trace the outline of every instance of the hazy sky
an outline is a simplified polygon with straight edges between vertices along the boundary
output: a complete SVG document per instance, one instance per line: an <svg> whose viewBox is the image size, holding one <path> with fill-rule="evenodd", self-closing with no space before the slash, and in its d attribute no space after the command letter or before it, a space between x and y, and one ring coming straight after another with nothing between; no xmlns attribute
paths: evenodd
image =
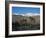
<svg viewBox="0 0 46 38"><path fill-rule="evenodd" d="M40 14L40 8L30 7L12 7L12 13L24 14L29 13L35 13Z"/></svg>

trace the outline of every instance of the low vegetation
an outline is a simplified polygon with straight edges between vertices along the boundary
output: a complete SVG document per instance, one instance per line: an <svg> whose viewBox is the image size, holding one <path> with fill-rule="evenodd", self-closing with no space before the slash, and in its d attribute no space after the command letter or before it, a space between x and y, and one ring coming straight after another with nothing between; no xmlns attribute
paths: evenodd
<svg viewBox="0 0 46 38"><path fill-rule="evenodd" d="M39 25L41 24L32 25L34 24L27 24L25 19L25 23L21 24L20 25L17 21L14 23L12 23L13 31L17 31L26 30L36 30L40 29ZM24 21L24 20L23 19L23 21Z"/></svg>

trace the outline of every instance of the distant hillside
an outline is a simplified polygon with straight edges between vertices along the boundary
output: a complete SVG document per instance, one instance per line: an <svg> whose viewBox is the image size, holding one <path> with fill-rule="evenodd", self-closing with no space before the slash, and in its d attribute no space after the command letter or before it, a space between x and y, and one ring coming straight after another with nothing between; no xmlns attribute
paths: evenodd
<svg viewBox="0 0 46 38"><path fill-rule="evenodd" d="M26 19L28 24L40 24L40 16L39 15L37 16L28 16L30 17L19 15L12 15L12 22L15 23L17 21L19 21L20 25L21 24L25 22L21 22L21 20Z"/></svg>

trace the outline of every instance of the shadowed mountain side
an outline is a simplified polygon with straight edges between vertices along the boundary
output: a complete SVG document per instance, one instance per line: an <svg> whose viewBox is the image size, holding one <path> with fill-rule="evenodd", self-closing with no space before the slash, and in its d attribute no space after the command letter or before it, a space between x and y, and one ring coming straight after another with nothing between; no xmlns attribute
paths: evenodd
<svg viewBox="0 0 46 38"><path fill-rule="evenodd" d="M18 15L12 15L12 22L15 23L16 21L20 22L22 20L26 19L27 21L27 23L38 24L40 24L40 16L30 16L30 17ZM20 23L21 24L23 21Z"/></svg>
<svg viewBox="0 0 46 38"><path fill-rule="evenodd" d="M12 30L14 31L27 30L36 30L40 29L40 16L39 15L37 16L28 16L30 17L26 16L16 15L12 15Z"/></svg>

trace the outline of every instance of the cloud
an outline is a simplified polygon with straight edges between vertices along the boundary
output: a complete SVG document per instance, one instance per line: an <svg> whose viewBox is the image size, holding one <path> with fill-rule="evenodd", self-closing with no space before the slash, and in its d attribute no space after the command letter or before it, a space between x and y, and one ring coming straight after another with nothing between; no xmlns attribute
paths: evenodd
<svg viewBox="0 0 46 38"><path fill-rule="evenodd" d="M24 14L14 13L12 14L17 15L28 16L36 16L41 14L35 13L26 13Z"/></svg>

